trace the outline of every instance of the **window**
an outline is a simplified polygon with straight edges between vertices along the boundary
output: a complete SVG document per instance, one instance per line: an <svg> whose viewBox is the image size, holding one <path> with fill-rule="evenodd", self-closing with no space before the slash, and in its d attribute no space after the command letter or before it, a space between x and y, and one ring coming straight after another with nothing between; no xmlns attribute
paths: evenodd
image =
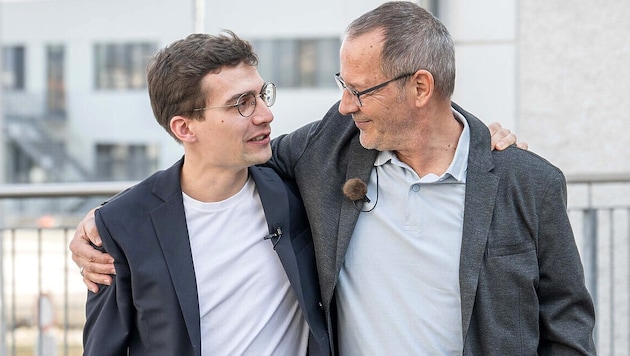
<svg viewBox="0 0 630 356"><path fill-rule="evenodd" d="M0 74L0 81L4 89L15 90L25 90L25 48L22 46L10 46L2 48L1 54L2 56L2 66Z"/></svg>
<svg viewBox="0 0 630 356"><path fill-rule="evenodd" d="M252 41L255 50L259 57L259 71L262 77L266 80L274 82L277 86L297 88L335 88L336 86L332 75L337 72L339 67L339 54L340 40L336 38L326 38L324 39L297 39L263 40Z"/></svg>
<svg viewBox="0 0 630 356"><path fill-rule="evenodd" d="M439 0L419 0L417 3L425 9L431 12L435 17L440 18L440 4Z"/></svg>
<svg viewBox="0 0 630 356"><path fill-rule="evenodd" d="M146 67L149 59L155 53L156 49L155 44L145 43L128 43L124 44L95 44L95 87L98 89L139 89L146 88Z"/></svg>
<svg viewBox="0 0 630 356"><path fill-rule="evenodd" d="M64 47L60 45L49 45L46 50L47 58L47 82L46 101L48 117L62 118L66 118L66 111L64 69L64 60L65 58Z"/></svg>
<svg viewBox="0 0 630 356"><path fill-rule="evenodd" d="M157 169L158 145L126 144L96 144L96 169L97 175L96 179L108 181L115 180L142 180Z"/></svg>

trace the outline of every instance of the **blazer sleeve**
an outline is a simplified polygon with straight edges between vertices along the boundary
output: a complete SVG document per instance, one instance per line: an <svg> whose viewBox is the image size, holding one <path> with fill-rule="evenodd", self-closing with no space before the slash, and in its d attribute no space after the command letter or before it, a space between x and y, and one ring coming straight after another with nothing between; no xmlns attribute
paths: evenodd
<svg viewBox="0 0 630 356"><path fill-rule="evenodd" d="M295 167L305 152L313 142L323 135L325 130L330 130L339 134L339 137L334 137L336 147L327 147L330 151L334 151L338 150L345 145L348 137L352 137L353 131L348 131L348 127L356 129L350 117L345 117L338 112L339 101L329 108L327 112L321 120L311 122L303 126L288 134L284 134L274 139L271 143L273 154L271 160L265 164L272 168L280 175L285 178L291 179L295 179Z"/></svg>
<svg viewBox="0 0 630 356"><path fill-rule="evenodd" d="M538 292L540 307L540 333L539 354L595 354L593 331L595 320L594 306L590 295L585 285L583 269L567 213L566 198L566 182L563 174L557 171L551 180L540 206L540 220L538 246L539 276Z"/></svg>
<svg viewBox="0 0 630 356"><path fill-rule="evenodd" d="M317 128L318 123L316 122L300 128L289 134L282 135L272 140L272 158L265 165L274 169L278 174L287 179L295 179L295 174L294 169L302 154L308 146L309 138Z"/></svg>
<svg viewBox="0 0 630 356"><path fill-rule="evenodd" d="M114 259L117 273L114 277L111 286L100 285L98 294L88 292L86 304L86 321L83 332L84 355L120 355L127 354L128 346L128 336L131 330L133 314L130 281L129 267L126 258L112 238L104 222L100 211L96 210L95 215L97 227L105 249Z"/></svg>

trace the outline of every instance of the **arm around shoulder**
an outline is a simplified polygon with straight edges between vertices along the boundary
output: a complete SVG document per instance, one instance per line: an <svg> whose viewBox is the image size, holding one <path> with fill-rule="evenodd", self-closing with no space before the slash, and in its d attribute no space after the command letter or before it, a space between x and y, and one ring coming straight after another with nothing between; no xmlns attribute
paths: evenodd
<svg viewBox="0 0 630 356"><path fill-rule="evenodd" d="M124 272L115 277L109 286L102 285L99 294L88 292L86 304L86 321L83 332L84 355L127 354L128 348L127 339L131 329L133 315L130 284L124 282L126 273ZM123 255L115 247L114 243L107 243L111 238L104 227L99 230L109 250L119 261L123 261Z"/></svg>

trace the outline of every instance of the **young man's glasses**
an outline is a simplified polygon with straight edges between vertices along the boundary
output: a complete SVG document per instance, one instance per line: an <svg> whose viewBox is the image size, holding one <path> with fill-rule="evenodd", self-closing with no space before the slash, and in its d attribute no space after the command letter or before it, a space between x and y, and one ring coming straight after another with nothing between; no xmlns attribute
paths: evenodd
<svg viewBox="0 0 630 356"><path fill-rule="evenodd" d="M266 82L262 87L259 94L255 94L251 92L244 93L240 95L235 104L230 105L210 106L202 108L193 109L194 112L215 108L235 107L243 118L249 118L254 112L256 107L258 97L261 98L267 107L271 107L275 103L276 97L276 87L274 83L270 82Z"/></svg>
<svg viewBox="0 0 630 356"><path fill-rule="evenodd" d="M416 72L412 73L403 74L387 81L367 89L360 92L353 88L347 85L344 81L340 76L340 73L335 74L335 79L337 84L339 88L343 91L344 89L349 91L356 99L356 104L360 107L362 107L362 102L360 96L374 91L386 86L386 85L390 83L413 75Z"/></svg>

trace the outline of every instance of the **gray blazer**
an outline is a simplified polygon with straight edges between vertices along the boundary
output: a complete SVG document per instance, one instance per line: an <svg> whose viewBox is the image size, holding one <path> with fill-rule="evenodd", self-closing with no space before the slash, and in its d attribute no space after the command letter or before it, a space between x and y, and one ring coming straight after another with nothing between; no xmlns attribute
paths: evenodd
<svg viewBox="0 0 630 356"><path fill-rule="evenodd" d="M582 266L566 210L566 181L561 171L534 153L511 147L503 151L490 151L490 137L487 126L453 103L454 108L466 118L470 127L470 146L468 164L460 268L462 327L465 355L595 354L592 335L595 319L592 300L585 286ZM333 344L335 333L335 305L333 296L348 244L359 215L352 202L341 193L345 180L357 177L367 182L378 151L364 149L359 142L359 133L351 118L339 114L337 102L322 119L274 140L272 144L274 155L270 164L282 175L296 180L303 198L312 229L323 303Z"/></svg>

